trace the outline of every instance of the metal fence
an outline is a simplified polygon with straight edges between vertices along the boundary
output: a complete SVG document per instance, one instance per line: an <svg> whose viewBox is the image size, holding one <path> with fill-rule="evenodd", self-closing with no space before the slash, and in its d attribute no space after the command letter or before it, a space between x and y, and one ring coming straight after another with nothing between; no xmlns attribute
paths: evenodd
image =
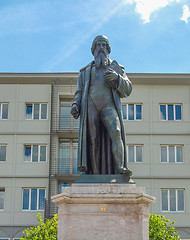
<svg viewBox="0 0 190 240"><path fill-rule="evenodd" d="M44 220L46 219L50 219L55 215L53 214L57 214L58 213L58 209L56 204L52 202L47 199L45 199L45 209L44 216Z"/></svg>
<svg viewBox="0 0 190 240"><path fill-rule="evenodd" d="M69 175L76 174L80 174L80 173L77 169L77 159L75 158L76 159L68 158L56 158L54 162L52 164L52 169L51 173L54 175L65 175L63 174Z"/></svg>
<svg viewBox="0 0 190 240"><path fill-rule="evenodd" d="M77 119L74 119L71 115L70 117L64 116L66 117L62 116L57 116L53 117L53 122L54 122L53 126L53 130L56 131L67 131L69 130L78 131L79 127L79 121L81 120Z"/></svg>

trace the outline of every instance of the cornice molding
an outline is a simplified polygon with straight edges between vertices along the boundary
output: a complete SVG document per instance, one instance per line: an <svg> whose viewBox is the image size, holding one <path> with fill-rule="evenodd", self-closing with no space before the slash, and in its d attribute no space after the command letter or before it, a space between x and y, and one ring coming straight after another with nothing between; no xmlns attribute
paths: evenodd
<svg viewBox="0 0 190 240"><path fill-rule="evenodd" d="M63 73L0 73L0 84L54 84L52 83L60 85L58 84L72 85L76 85L77 80L79 73L77 72L65 72ZM168 73L128 73L127 75L134 85L186 85L190 85L190 74Z"/></svg>

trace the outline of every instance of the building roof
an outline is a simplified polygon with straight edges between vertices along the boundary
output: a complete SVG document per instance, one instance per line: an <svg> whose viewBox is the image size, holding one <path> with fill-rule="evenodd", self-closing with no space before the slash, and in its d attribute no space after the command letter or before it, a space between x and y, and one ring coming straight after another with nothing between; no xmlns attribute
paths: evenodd
<svg viewBox="0 0 190 240"><path fill-rule="evenodd" d="M0 84L50 84L55 83L69 85L74 85L76 84L79 73L75 72L71 73L64 72L62 73L0 73ZM135 84L142 84L153 85L151 84L160 85L166 85L170 84L175 85L190 85L190 74L183 74L163 73L128 73L127 75L134 85Z"/></svg>

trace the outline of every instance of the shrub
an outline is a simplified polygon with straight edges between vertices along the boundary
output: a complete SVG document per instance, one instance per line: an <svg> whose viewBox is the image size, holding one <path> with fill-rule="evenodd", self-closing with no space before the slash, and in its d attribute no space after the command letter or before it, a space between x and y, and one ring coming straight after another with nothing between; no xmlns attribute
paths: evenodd
<svg viewBox="0 0 190 240"><path fill-rule="evenodd" d="M37 226L29 228L25 230L24 231L25 236L22 237L21 240L57 240L58 219L58 217L57 215L54 215L54 216L51 220L47 219L45 223L43 222L42 217L40 213L39 212L37 218L40 224Z"/></svg>
<svg viewBox="0 0 190 240"><path fill-rule="evenodd" d="M165 216L162 216L154 214L150 214L149 219L149 240L180 240L180 236L177 233L174 226L173 225L175 221L172 221L172 222L168 219L165 218Z"/></svg>

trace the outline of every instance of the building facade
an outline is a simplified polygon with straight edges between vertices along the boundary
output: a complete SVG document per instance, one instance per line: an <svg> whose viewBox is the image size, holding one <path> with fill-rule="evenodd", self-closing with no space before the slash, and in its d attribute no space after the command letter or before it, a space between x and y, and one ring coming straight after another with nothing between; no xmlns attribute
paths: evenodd
<svg viewBox="0 0 190 240"><path fill-rule="evenodd" d="M24 228L38 224L36 215L41 212L44 217L50 218L57 210L56 206L51 203L51 196L60 193L62 187L71 185L81 173L77 171L77 144L79 121L72 118L70 112L73 95L75 91L78 73L54 73L28 74L0 73L0 239L20 239ZM190 239L190 205L188 201L190 197L190 87L190 74L127 74L133 85L132 94L126 99L122 99L123 116L126 133L128 166L133 172L132 177L138 187L145 186L147 193L156 197L156 203L151 205L150 212L163 215L172 220L176 220L175 226L183 239Z"/></svg>

